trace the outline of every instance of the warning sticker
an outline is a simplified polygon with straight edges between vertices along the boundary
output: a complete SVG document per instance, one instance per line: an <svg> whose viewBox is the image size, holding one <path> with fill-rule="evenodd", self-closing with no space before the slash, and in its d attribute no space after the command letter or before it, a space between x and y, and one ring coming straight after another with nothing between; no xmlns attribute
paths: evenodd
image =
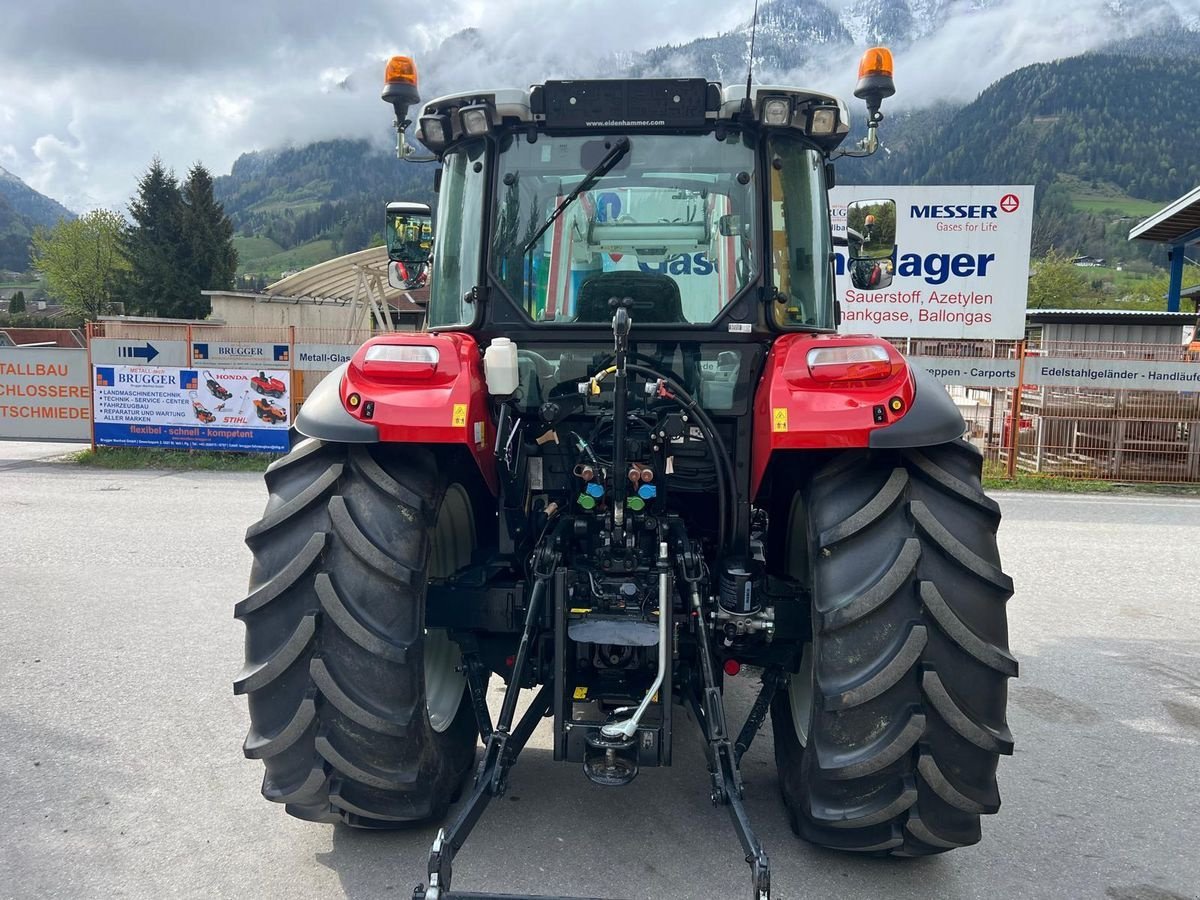
<svg viewBox="0 0 1200 900"><path fill-rule="evenodd" d="M585 686L579 686L574 689L573 698L575 700L586 700L588 693L588 688Z"/></svg>
<svg viewBox="0 0 1200 900"><path fill-rule="evenodd" d="M788 408L773 408L773 432L788 432Z"/></svg>
<svg viewBox="0 0 1200 900"><path fill-rule="evenodd" d="M467 404L454 404L453 408L452 423L452 427L466 427L467 423Z"/></svg>

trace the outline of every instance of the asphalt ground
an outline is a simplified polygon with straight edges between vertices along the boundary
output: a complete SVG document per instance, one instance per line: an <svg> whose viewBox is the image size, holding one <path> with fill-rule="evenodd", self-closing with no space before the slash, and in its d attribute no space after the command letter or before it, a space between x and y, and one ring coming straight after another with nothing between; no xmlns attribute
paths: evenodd
<svg viewBox="0 0 1200 900"><path fill-rule="evenodd" d="M266 495L256 474L112 472L38 460L65 449L0 447L0 897L404 897L420 879L434 827L380 834L299 822L258 796L262 765L241 757L247 707L230 689L241 662L242 626L231 617L251 562L241 534L260 513ZM1196 604L1199 499L1002 494L1001 552L1018 589L1010 607L1013 651L1021 661L1021 679L1012 685L1009 719L1018 749L1001 763L1002 810L984 821L983 843L931 859L866 859L819 850L793 838L778 799L770 731L766 728L745 758L748 810L773 863L775 898L1106 898L1110 900L1173 900L1200 897L1200 620ZM492 805L455 863L455 888L642 898L748 898L750 881L726 813L711 806L697 730L685 723L677 728L674 767L644 772L626 789L594 787L575 766L551 761L548 729L540 728L512 775L509 796ZM730 718L739 725L752 700L753 681L739 677L730 691Z"/></svg>

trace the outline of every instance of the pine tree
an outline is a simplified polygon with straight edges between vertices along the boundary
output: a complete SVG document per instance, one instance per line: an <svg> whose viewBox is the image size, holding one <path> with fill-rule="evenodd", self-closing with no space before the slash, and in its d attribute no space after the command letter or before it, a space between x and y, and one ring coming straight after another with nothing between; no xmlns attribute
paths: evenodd
<svg viewBox="0 0 1200 900"><path fill-rule="evenodd" d="M187 317L198 307L201 297L189 274L188 247L182 229L183 199L176 177L155 157L146 173L139 180L137 194L128 206L134 224L124 231L122 243L132 267L121 289L126 308L140 313L170 317Z"/></svg>
<svg viewBox="0 0 1200 900"><path fill-rule="evenodd" d="M22 290L18 290L10 300L8 312L11 314L26 313L26 302L24 294Z"/></svg>
<svg viewBox="0 0 1200 900"><path fill-rule="evenodd" d="M198 162L190 171L182 189L183 204L182 231L187 248L188 263L187 274L196 290L196 300L188 315L201 318L210 312L210 301L199 291L232 289L235 283L237 266L237 252L233 245L234 226L214 197L212 175Z"/></svg>

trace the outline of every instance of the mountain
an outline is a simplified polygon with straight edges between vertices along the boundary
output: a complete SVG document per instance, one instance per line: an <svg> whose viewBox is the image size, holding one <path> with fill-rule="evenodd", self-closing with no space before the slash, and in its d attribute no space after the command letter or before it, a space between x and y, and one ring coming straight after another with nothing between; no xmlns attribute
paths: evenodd
<svg viewBox="0 0 1200 900"><path fill-rule="evenodd" d="M1200 16L1193 0L1067 0L1038 19L1036 35L1050 47L1099 46L1104 52L1024 67L1005 75L968 103L887 104L883 138L889 151L867 160L842 162L840 178L851 183L1033 182L1039 186L1039 206L1055 184L1085 185L1092 195L1161 200L1181 193L1200 181L1178 86L1192 84L1200 51ZM430 202L433 167L402 163L367 140L336 140L241 155L228 175L216 179L215 194L235 223L242 272L271 276L380 241L384 202L397 198ZM998 48L1020 47L1030 0L766 0L760 4L754 40L755 80L807 83L830 71L844 72L863 46L882 42L897 49L904 97L938 97L944 82L968 71L985 86L973 63ZM548 77L702 75L731 84L744 81L750 42L750 15L731 31L598 60L576 46L568 52L554 42L515 56L508 36L473 27L447 38L424 70L433 94L461 89L465 82L527 83ZM1058 237L1095 232L1093 225L1078 219L1068 198ZM486 73L497 59L514 68L499 78Z"/></svg>
<svg viewBox="0 0 1200 900"><path fill-rule="evenodd" d="M966 46L970 52L1010 51L1005 39L1028 19L1028 0L815 0L769 0L760 5L754 43L754 66L759 79L799 72L818 76L826 64L845 66L858 48L882 44L898 50L935 47L957 59ZM1043 37L1052 29L1062 32L1062 46L1100 46L1106 43L1123 43L1124 54L1161 56L1165 46L1171 55L1184 56L1194 47L1200 28L1200 9L1190 0L1073 0L1049 8L1062 17L1042 25ZM751 30L751 16L744 23L730 32L626 56L633 74L702 75L727 83L744 81ZM959 64L962 75L970 75L972 67L965 59ZM943 59L935 56L931 61L937 66ZM1173 34L1182 37L1171 44Z"/></svg>
<svg viewBox="0 0 1200 900"><path fill-rule="evenodd" d="M884 121L884 140L891 152L866 162L857 173L853 162L843 166L848 178L878 183L998 183L1022 181L1047 185L1063 174L1090 181L1108 181L1132 196L1154 201L1171 199L1200 184L1200 158L1195 154L1194 117L1189 107L1179 102L1178 87L1200 76L1200 63L1182 59L1157 60L1097 53L1026 67L996 82L971 103L959 108L941 107L900 115Z"/></svg>
<svg viewBox="0 0 1200 900"><path fill-rule="evenodd" d="M385 202L400 199L432 203L433 166L401 162L364 139L324 141L303 146L242 154L235 162L229 175L215 178L214 194L234 223L239 239L240 271L275 276L285 269L320 261L333 255L356 251L381 241Z"/></svg>
<svg viewBox="0 0 1200 900"><path fill-rule="evenodd" d="M755 67L762 71L785 71L802 65L812 60L814 51L825 46L849 45L854 40L835 11L823 3L812 0L773 0L760 6L754 40ZM652 75L702 75L728 84L745 81L751 27L748 23L733 31L713 37L702 37L684 44L662 46L632 57L629 73L635 76Z"/></svg>
<svg viewBox="0 0 1200 900"><path fill-rule="evenodd" d="M51 227L62 218L74 219L76 215L54 200L39 193L26 185L20 178L0 167L0 269L22 272L30 267L30 240L34 227Z"/></svg>
<svg viewBox="0 0 1200 900"><path fill-rule="evenodd" d="M1105 51L1026 67L1001 79L964 107L941 106L888 117L882 129L886 152L864 160L844 160L838 174L844 183L899 184L1031 183L1037 185L1036 253L1054 246L1073 253L1125 259L1139 255L1157 259L1154 247L1128 244L1127 235L1133 221L1155 207L1132 199L1164 203L1200 185L1200 156L1196 156L1192 110L1179 102L1178 87L1200 79L1200 64L1191 59L1114 55Z"/></svg>

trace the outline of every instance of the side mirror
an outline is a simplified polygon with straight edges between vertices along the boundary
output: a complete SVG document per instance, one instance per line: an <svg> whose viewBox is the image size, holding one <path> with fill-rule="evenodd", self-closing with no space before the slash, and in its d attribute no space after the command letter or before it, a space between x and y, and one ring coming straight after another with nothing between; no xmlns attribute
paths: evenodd
<svg viewBox="0 0 1200 900"><path fill-rule="evenodd" d="M888 198L849 202L847 209L847 241L851 282L857 290L878 290L890 287L894 274L894 257L896 249L896 204Z"/></svg>
<svg viewBox="0 0 1200 900"><path fill-rule="evenodd" d="M889 259L894 255L896 246L896 206L894 201L889 199L873 199L850 202L847 207L847 240L851 259Z"/></svg>

